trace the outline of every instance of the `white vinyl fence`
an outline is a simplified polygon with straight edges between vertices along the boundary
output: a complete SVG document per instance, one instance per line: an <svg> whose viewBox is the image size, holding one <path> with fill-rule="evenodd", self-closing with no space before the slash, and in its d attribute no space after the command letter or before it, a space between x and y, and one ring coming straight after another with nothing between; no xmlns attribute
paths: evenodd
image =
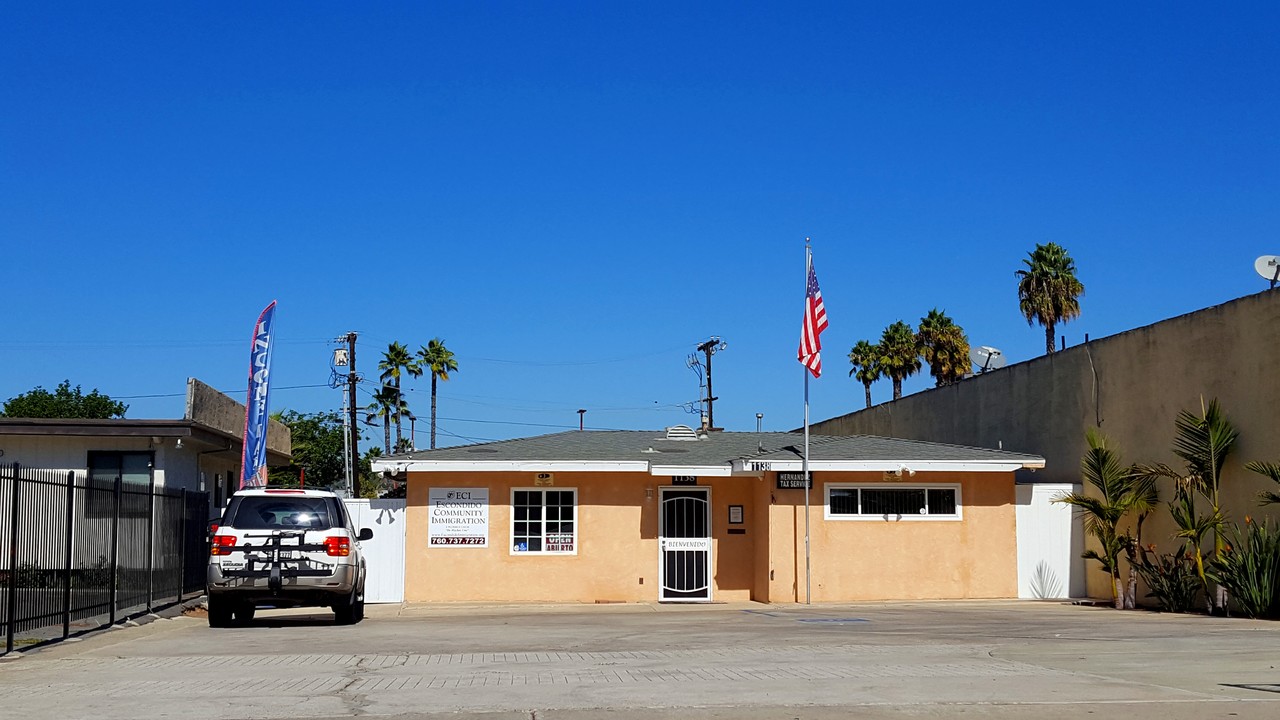
<svg viewBox="0 0 1280 720"><path fill-rule="evenodd" d="M366 603L398 603L404 600L404 588L406 501L402 499L346 499L345 503L356 529L369 528L373 530L373 538L362 543L367 568L365 599Z"/></svg>
<svg viewBox="0 0 1280 720"><path fill-rule="evenodd" d="M1081 491L1081 486L1068 483L1017 484L1016 522L1019 598L1058 599L1084 597L1086 592L1083 562L1080 556L1084 549L1084 539L1081 524L1073 515L1071 506L1051 501L1066 493Z"/></svg>

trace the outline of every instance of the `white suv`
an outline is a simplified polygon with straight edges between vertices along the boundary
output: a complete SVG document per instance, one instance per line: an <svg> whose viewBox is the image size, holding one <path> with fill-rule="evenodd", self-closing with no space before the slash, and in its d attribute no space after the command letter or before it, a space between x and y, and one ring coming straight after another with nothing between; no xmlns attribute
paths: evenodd
<svg viewBox="0 0 1280 720"><path fill-rule="evenodd" d="M359 542L373 538L372 530L365 528L356 533L342 500L331 491L292 489L260 488L241 490L232 497L212 538L207 577L208 618L210 627L226 627L234 620L245 624L253 618L257 606L289 607L312 606L333 608L338 624L359 623L364 613L365 564Z"/></svg>

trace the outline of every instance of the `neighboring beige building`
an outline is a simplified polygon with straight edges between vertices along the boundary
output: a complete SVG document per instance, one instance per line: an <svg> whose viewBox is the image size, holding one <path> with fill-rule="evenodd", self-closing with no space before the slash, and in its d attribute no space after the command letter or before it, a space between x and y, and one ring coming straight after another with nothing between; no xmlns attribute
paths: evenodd
<svg viewBox="0 0 1280 720"><path fill-rule="evenodd" d="M188 380L185 412L183 419L44 419L0 418L0 456L3 462L27 468L73 471L104 481L120 476L125 483L209 493L211 508L220 508L230 494L238 488L246 407L194 378ZM271 419L268 430L268 465L287 465L291 451L289 426Z"/></svg>
<svg viewBox="0 0 1280 720"><path fill-rule="evenodd" d="M1036 455L881 438L814 437L809 455L813 486L809 494L810 573L806 577L805 526L806 493L801 475L803 437L795 433L697 432L679 426L663 431L577 431L375 459L374 469L408 477L404 599L411 602L672 602L755 601L774 602L963 598L1009 598L1018 596L1014 471L1044 466Z"/></svg>
<svg viewBox="0 0 1280 720"><path fill-rule="evenodd" d="M868 434L1005 449L1043 455L1046 468L1024 479L1040 482L1080 482L1079 463L1086 449L1085 429L1096 426L1118 446L1123 462L1178 462L1171 450L1175 416L1183 409L1199 412L1202 403L1216 397L1241 436L1227 467L1223 490L1231 518L1241 522L1246 514L1277 517L1276 506L1260 509L1255 500L1260 490L1277 489L1271 481L1242 469L1248 460L1280 460L1280 292L1267 291L969 378L951 386L933 389L815 424L813 433L835 435ZM1144 539L1169 552L1177 545L1168 513L1161 510L1144 527ZM1088 593L1099 598L1111 594L1105 575L1089 562ZM1167 499L1172 490L1162 487L1162 497Z"/></svg>

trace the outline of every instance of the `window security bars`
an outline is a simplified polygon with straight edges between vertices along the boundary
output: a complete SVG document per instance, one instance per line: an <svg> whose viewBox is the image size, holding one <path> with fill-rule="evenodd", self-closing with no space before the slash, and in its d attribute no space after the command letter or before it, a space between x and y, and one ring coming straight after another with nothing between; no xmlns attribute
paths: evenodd
<svg viewBox="0 0 1280 720"><path fill-rule="evenodd" d="M91 479L79 473L23 468L16 465L0 466L0 629L5 639L5 653L101 627L203 591L207 553L205 530L209 509L207 494L181 490L167 490L125 482L120 477Z"/></svg>
<svg viewBox="0 0 1280 720"><path fill-rule="evenodd" d="M912 518L959 519L958 487L952 486L885 487L829 486L827 515L828 519L863 518L905 519Z"/></svg>

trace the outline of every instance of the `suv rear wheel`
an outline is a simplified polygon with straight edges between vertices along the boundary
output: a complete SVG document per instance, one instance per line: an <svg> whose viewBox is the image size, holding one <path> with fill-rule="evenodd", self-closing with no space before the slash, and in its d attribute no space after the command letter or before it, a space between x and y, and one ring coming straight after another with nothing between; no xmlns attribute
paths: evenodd
<svg viewBox="0 0 1280 720"><path fill-rule="evenodd" d="M335 603L333 607L335 615L335 623L341 625L349 625L358 622L357 611L357 589L353 589L351 593L348 597Z"/></svg>

